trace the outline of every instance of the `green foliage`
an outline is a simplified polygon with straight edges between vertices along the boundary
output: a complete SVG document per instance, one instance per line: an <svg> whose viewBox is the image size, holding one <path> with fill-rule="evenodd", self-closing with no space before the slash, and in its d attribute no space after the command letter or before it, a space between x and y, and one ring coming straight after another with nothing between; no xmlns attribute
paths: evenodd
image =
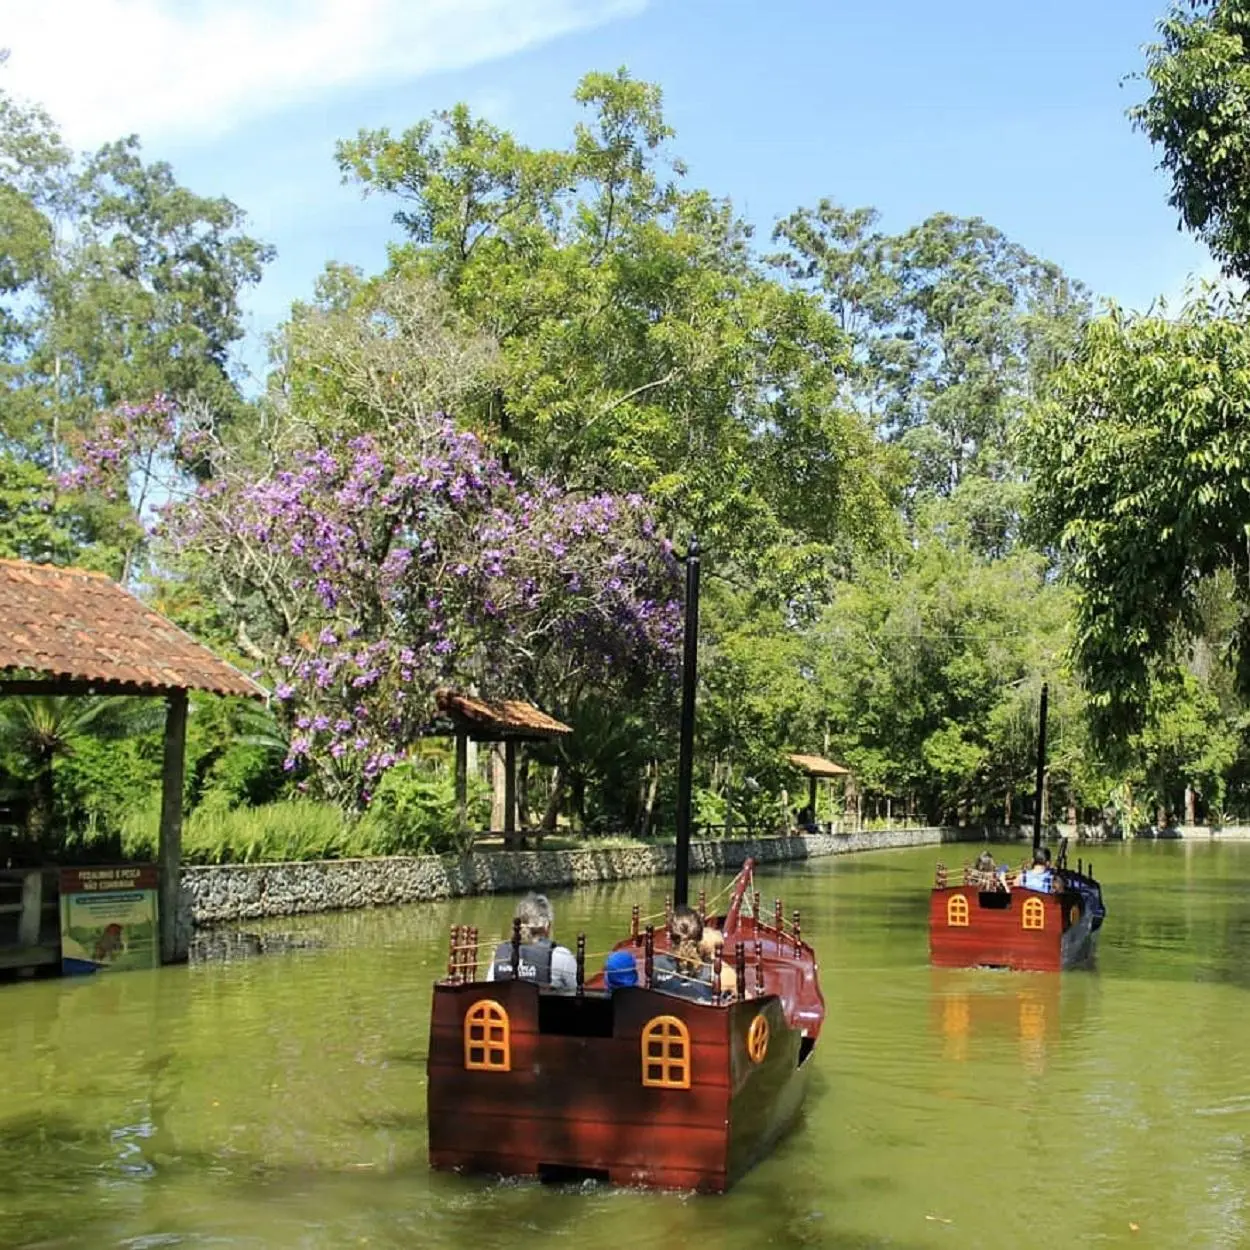
<svg viewBox="0 0 1250 1250"><path fill-rule="evenodd" d="M644 493L660 507L673 532L694 528L723 561L738 560L769 580L809 573L824 553L846 560L852 552L878 545L897 481L888 469L877 474L878 450L863 418L839 403L839 376L848 363L846 337L813 298L770 281L750 252L748 229L726 203L680 185L681 166L666 159L660 92L621 73L587 75L576 92L588 115L565 150L533 150L459 106L396 137L386 130L362 133L337 152L344 175L402 200L397 218L411 241L392 253L393 272L437 279L456 310L499 347L490 389L460 411L507 452L514 469L556 471L574 490L606 488Z"/></svg>
<svg viewBox="0 0 1250 1250"><path fill-rule="evenodd" d="M981 562L967 550L930 539L899 572L867 575L841 593L811 634L811 662L835 757L852 767L861 790L913 798L931 819L953 816L960 803L981 811L1003 804L1007 796L1031 789L1037 697L1043 679L1061 688L1066 606L1062 592L1045 584L1041 560L1021 553L995 562ZM1066 721L1064 696L1055 699L1052 732Z"/></svg>
<svg viewBox="0 0 1250 1250"><path fill-rule="evenodd" d="M360 837L369 845L371 854L392 855L438 853L451 850L466 851L471 847L474 833L489 824L490 792L476 777L470 778L468 815L465 836L458 834L453 775L448 769L432 769L421 761L412 761L400 765L384 774L361 821Z"/></svg>
<svg viewBox="0 0 1250 1250"><path fill-rule="evenodd" d="M1146 77L1152 91L1145 101L1129 111L1134 123L1161 151L1160 167L1171 176L1172 186L1169 203L1178 210L1182 222L1206 243L1228 273L1250 279L1250 189L1244 174L1250 161L1250 6L1243 0L1188 0L1174 5L1159 27L1160 41L1147 49Z"/></svg>
<svg viewBox="0 0 1250 1250"><path fill-rule="evenodd" d="M1250 689L1250 653L1246 647L1246 596L1250 502L1250 432L1241 416L1250 400L1250 336L1241 306L1217 300L1192 303L1176 318L1126 315L1117 308L1088 326L1078 358L1061 375L1055 397L1033 415L1024 444L1031 468L1033 515L1041 536L1059 549L1066 573L1077 591L1075 654L1090 692L1096 728L1104 738L1124 740L1143 725L1155 669L1176 661L1204 630L1204 586L1221 572L1239 607L1228 641L1239 660L1242 690Z"/></svg>

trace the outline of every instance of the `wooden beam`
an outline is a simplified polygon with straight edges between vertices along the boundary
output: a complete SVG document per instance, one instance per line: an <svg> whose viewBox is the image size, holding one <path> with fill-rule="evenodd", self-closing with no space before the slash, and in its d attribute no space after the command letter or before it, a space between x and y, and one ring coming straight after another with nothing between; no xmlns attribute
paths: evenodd
<svg viewBox="0 0 1250 1250"><path fill-rule="evenodd" d="M26 873L22 881L21 910L18 927L18 945L22 947L33 947L38 946L42 919L42 870L34 870Z"/></svg>
<svg viewBox="0 0 1250 1250"><path fill-rule="evenodd" d="M161 937L161 957L163 963L178 962L186 958L187 950L178 948L177 918L180 889L182 807L182 795L184 776L188 697L184 689L169 694L166 712L159 847L159 918Z"/></svg>
<svg viewBox="0 0 1250 1250"><path fill-rule="evenodd" d="M134 683L118 681L93 681L65 678L23 679L0 679L0 695L31 696L103 696L164 697L171 693L171 688L139 685Z"/></svg>
<svg viewBox="0 0 1250 1250"><path fill-rule="evenodd" d="M516 743L512 738L504 742L505 754L504 777L504 827L505 843L511 843L516 831Z"/></svg>
<svg viewBox="0 0 1250 1250"><path fill-rule="evenodd" d="M467 782L468 740L464 732L457 732L455 740L455 792L457 833L463 835L468 828L467 812Z"/></svg>

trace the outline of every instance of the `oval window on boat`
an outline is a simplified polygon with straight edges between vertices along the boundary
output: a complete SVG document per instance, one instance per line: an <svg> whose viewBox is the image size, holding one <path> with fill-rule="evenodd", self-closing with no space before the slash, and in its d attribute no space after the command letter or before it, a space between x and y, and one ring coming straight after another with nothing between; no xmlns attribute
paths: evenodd
<svg viewBox="0 0 1250 1250"><path fill-rule="evenodd" d="M949 897L947 905L947 920L948 926L957 927L969 927L969 905L966 897L961 894L954 894Z"/></svg>
<svg viewBox="0 0 1250 1250"><path fill-rule="evenodd" d="M648 1087L674 1089L689 1089L691 1085L690 1040L689 1030L683 1021L674 1016L666 1015L651 1019L644 1028L641 1035L642 1085Z"/></svg>
<svg viewBox="0 0 1250 1250"><path fill-rule="evenodd" d="M770 1035L769 1023L761 1012L752 1021L749 1027L746 1040L748 1057L756 1064L761 1063L767 1054Z"/></svg>
<svg viewBox="0 0 1250 1250"><path fill-rule="evenodd" d="M510 1021L506 1010L495 1000L483 999L474 1004L465 1015L463 1028L464 1038L464 1069L469 1070L510 1072Z"/></svg>
<svg viewBox="0 0 1250 1250"><path fill-rule="evenodd" d="M1025 901L1022 910L1022 929L1027 930L1043 930L1045 926L1045 907L1041 899L1035 898L1030 898Z"/></svg>

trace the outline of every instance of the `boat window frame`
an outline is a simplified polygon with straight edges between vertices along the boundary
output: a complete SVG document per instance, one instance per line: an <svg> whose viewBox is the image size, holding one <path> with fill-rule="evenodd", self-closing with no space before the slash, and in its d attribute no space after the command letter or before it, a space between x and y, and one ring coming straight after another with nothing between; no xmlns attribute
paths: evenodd
<svg viewBox="0 0 1250 1250"><path fill-rule="evenodd" d="M484 998L476 1001L466 1011L463 1022L464 1070L469 1071L494 1072L511 1072L511 1037L510 1018L507 1011L496 999ZM474 1029L481 1029L481 1036L474 1037ZM474 1050L482 1052L479 1058L474 1057Z"/></svg>
<svg viewBox="0 0 1250 1250"><path fill-rule="evenodd" d="M952 893L947 900L947 927L970 927L970 907L967 897L961 893Z"/></svg>
<svg viewBox="0 0 1250 1250"><path fill-rule="evenodd" d="M651 1018L641 1031L641 1084L648 1088L688 1090L691 1086L691 1041L689 1028L683 1020L674 1015L668 1014ZM652 1043L660 1047L657 1053L650 1052Z"/></svg>
<svg viewBox="0 0 1250 1250"><path fill-rule="evenodd" d="M1021 926L1023 930L1034 931L1044 931L1046 927L1045 922L1045 905L1041 898L1033 897L1026 899L1021 910Z"/></svg>

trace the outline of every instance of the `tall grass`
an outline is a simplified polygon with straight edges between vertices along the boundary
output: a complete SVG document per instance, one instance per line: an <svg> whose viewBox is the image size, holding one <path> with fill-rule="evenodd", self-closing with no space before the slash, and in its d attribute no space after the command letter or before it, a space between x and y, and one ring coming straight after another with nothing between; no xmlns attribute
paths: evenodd
<svg viewBox="0 0 1250 1250"><path fill-rule="evenodd" d="M366 822L348 819L336 805L298 798L257 807L223 807L206 805L196 809L183 821L183 862L195 864L221 864L365 857L378 854L381 839ZM142 860L156 859L160 808L159 795L124 819L122 831L122 848L127 858Z"/></svg>

